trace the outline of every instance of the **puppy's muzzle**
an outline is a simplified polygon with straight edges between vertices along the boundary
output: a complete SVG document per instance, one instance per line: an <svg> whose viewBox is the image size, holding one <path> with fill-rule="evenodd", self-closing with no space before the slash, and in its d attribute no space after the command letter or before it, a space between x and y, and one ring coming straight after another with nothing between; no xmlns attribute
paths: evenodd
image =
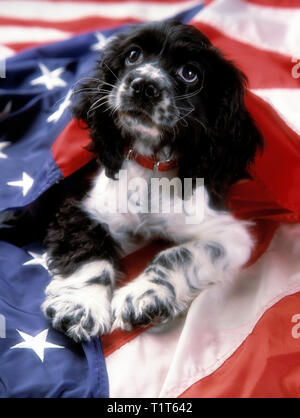
<svg viewBox="0 0 300 418"><path fill-rule="evenodd" d="M114 91L112 97L112 103L117 105L119 113L121 116L121 124L125 114L128 117L125 125L126 130L128 127L128 118L135 118L135 127L143 125L148 126L155 125L156 129L165 129L174 127L178 119L178 114L173 97L172 85L167 75L159 68L149 64L144 65L132 70L125 75L116 89L117 91L115 95L116 99L114 99ZM133 129L133 123L130 128Z"/></svg>

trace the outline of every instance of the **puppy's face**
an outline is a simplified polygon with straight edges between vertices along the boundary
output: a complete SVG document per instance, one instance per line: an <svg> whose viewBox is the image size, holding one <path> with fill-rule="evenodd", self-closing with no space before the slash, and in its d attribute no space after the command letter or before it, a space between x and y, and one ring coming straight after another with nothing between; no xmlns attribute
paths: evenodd
<svg viewBox="0 0 300 418"><path fill-rule="evenodd" d="M205 74L204 57L199 55L210 48L209 41L199 32L190 26L174 23L150 24L135 28L112 41L106 48L102 65L104 77L102 80L103 92L107 92L108 106L118 127L127 135L144 144L145 150L147 146L151 152L172 139L178 130L178 126L183 127L188 124L186 118L193 114L195 107L200 108L199 97L204 86Z"/></svg>

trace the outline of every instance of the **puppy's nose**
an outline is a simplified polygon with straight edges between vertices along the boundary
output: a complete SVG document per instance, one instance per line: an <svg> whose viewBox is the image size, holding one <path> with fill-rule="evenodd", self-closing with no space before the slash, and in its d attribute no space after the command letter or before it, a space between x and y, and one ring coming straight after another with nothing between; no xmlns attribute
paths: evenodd
<svg viewBox="0 0 300 418"><path fill-rule="evenodd" d="M134 95L141 97L148 98L158 98L160 95L160 91L159 87L155 82L146 80L141 78L137 78L132 81L130 85L131 90L132 90Z"/></svg>

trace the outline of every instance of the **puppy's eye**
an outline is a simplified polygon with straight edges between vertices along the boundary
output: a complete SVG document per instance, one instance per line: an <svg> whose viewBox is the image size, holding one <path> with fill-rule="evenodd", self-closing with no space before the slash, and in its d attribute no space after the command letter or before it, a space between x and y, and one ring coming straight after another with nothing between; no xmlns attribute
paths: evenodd
<svg viewBox="0 0 300 418"><path fill-rule="evenodd" d="M128 65L136 63L141 62L142 58L142 51L138 48L133 48L128 54L125 61Z"/></svg>
<svg viewBox="0 0 300 418"><path fill-rule="evenodd" d="M196 68L191 65L184 65L178 69L177 73L180 78L185 82L188 83L192 83L198 80L198 74Z"/></svg>

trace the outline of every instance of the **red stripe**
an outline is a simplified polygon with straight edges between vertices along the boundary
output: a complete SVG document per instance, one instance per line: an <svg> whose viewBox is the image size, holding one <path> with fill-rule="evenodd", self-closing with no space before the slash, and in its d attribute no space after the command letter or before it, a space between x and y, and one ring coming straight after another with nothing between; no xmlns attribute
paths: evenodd
<svg viewBox="0 0 300 418"><path fill-rule="evenodd" d="M293 316L300 313L300 292L286 297L269 309L258 322L253 331L244 342L222 366L213 373L197 382L179 396L183 398L203 398L208 397L221 398L225 397L242 398L268 397L272 398L283 397L300 397L300 328L297 324L296 317L292 323Z"/></svg>
<svg viewBox="0 0 300 418"><path fill-rule="evenodd" d="M288 8L300 8L300 0L243 0L246 1L248 3L250 3L261 6L273 7Z"/></svg>
<svg viewBox="0 0 300 418"><path fill-rule="evenodd" d="M117 27L123 25L127 23L137 23L138 20L127 17L122 19L118 19L101 17L89 17L70 21L62 22L59 21L55 22L48 22L41 20L33 20L33 21L24 19L10 18L0 17L0 25L4 26L7 25L19 26L22 30L22 26L31 28L40 27L51 29L57 29L62 30L68 32L79 33L96 30Z"/></svg>
<svg viewBox="0 0 300 418"><path fill-rule="evenodd" d="M249 81L249 86L251 89L268 88L300 88L300 79L293 78L291 73L292 68L295 64L289 56L257 48L244 42L238 41L230 37L211 26L200 22L192 22L192 24L204 33L216 47L217 47L224 53L226 57L234 61L247 76Z"/></svg>
<svg viewBox="0 0 300 418"><path fill-rule="evenodd" d="M52 155L65 178L70 175L82 167L94 158L93 154L89 152L85 149L91 141L88 134L87 130L83 129L75 119L73 119L60 134L52 146Z"/></svg>

